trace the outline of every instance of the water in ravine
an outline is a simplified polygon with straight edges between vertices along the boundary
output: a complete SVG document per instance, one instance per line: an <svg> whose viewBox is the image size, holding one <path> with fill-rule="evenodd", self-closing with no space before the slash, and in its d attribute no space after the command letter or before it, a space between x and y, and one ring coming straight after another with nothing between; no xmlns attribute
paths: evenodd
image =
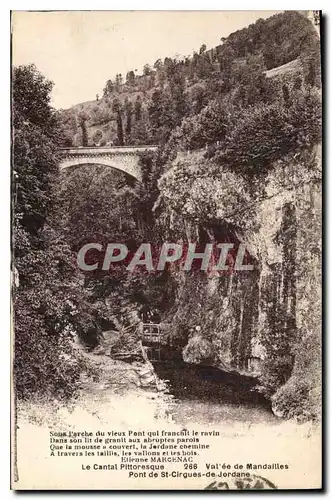
<svg viewBox="0 0 332 500"><path fill-rule="evenodd" d="M249 424L253 423L257 424L262 423L273 425L281 421L272 413L271 404L257 389L258 381L252 377L242 376L235 373L226 372L210 366L188 364L178 359L174 361L162 362L153 362L155 371L159 378L167 382L170 394L175 398L172 410L173 421L179 424L195 423L217 424L221 422L230 423L240 422Z"/></svg>

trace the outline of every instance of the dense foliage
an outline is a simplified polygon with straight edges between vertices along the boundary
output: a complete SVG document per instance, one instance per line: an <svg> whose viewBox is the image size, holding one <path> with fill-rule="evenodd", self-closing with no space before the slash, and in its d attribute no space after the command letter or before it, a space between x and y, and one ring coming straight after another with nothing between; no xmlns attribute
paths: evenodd
<svg viewBox="0 0 332 500"><path fill-rule="evenodd" d="M58 166L58 148L60 131L56 116L50 105L50 92L53 85L41 75L34 66L18 66L13 70L13 124L14 128L13 155L13 246L14 254L13 267L15 279L14 302L15 353L14 361L16 394L21 398L28 398L37 392L60 397L72 395L80 375L80 361L73 353L71 335L77 319L75 303L82 303L84 295L76 278L70 249L60 234L56 225L56 187L59 179Z"/></svg>
<svg viewBox="0 0 332 500"><path fill-rule="evenodd" d="M58 194L60 202L59 217L62 232L73 251L77 252L85 243L98 242L105 250L108 243L117 242L125 244L132 254L142 242L146 242L151 222L151 210L148 206L147 188L149 183L146 177L146 187L136 183L126 175L101 166L87 166L64 173L62 179ZM163 277L150 275L143 270L133 273L127 272L126 263L112 266L110 271L103 271L100 266L95 272L85 274L84 285L97 317L94 325L89 326L89 334L82 332L85 341L94 346L103 331L111 328L127 327L138 322L139 316L145 308L152 309L156 304L161 305L167 292L163 290ZM99 255L99 261L102 265L104 256L103 251ZM148 156L145 161L150 164Z"/></svg>

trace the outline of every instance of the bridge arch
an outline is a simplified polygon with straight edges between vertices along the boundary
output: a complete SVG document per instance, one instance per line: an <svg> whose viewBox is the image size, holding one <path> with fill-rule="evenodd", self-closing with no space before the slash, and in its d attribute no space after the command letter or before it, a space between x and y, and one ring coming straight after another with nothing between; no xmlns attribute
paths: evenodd
<svg viewBox="0 0 332 500"><path fill-rule="evenodd" d="M135 178L136 180L141 181L142 179L142 174L139 166L135 165L128 165L123 162L117 162L109 158L105 158L101 157L95 158L86 157L82 156L77 158L69 158L65 160L61 161L60 166L61 171L65 169L80 166L90 165L91 166L106 166L114 169L128 174Z"/></svg>
<svg viewBox="0 0 332 500"><path fill-rule="evenodd" d="M139 163L139 153L146 151L153 151L157 149L157 146L139 146L135 147L90 147L64 148L60 151L62 156L59 167L62 170L73 167L88 165L103 165L126 173L139 181L142 181L142 172Z"/></svg>

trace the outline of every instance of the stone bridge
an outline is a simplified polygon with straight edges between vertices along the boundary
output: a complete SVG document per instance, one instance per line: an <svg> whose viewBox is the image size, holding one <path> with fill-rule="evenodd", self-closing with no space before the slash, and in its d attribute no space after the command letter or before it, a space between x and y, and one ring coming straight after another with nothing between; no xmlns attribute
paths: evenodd
<svg viewBox="0 0 332 500"><path fill-rule="evenodd" d="M128 146L106 147L82 147L62 148L61 151L62 158L59 166L61 170L72 167L87 165L103 165L125 172L139 181L142 181L142 173L139 164L139 153L147 151L156 151L158 146L143 146Z"/></svg>

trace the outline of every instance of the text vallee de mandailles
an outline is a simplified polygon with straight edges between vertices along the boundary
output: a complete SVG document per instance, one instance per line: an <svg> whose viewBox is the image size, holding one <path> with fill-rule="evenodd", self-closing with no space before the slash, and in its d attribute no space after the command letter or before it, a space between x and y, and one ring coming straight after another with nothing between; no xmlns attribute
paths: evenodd
<svg viewBox="0 0 332 500"><path fill-rule="evenodd" d="M252 271L255 267L250 260L250 255L246 249L245 244L241 243L237 246L233 243L211 243L203 244L194 242L183 244L166 242L159 246L151 245L151 243L143 243L135 250L129 250L126 244L120 243L109 243L105 245L94 242L83 245L77 254L77 265L83 272L105 271L109 272L114 265L122 265L130 272L141 270L150 272L163 271L168 265L172 265L184 271L196 270L210 272L221 272Z"/></svg>

